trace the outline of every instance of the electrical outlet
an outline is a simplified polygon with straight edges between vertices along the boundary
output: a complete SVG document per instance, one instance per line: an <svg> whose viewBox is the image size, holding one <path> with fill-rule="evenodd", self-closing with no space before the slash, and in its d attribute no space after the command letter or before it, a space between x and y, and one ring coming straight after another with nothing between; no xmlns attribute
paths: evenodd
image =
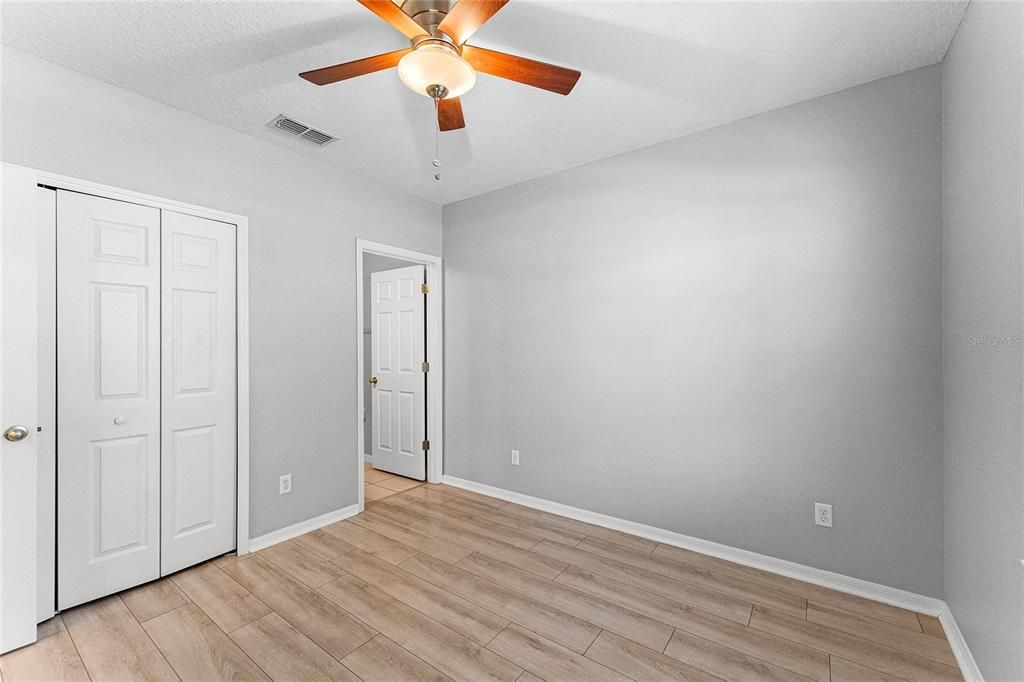
<svg viewBox="0 0 1024 682"><path fill-rule="evenodd" d="M279 495L287 494L292 492L292 478L291 474L286 474L279 477Z"/></svg>
<svg viewBox="0 0 1024 682"><path fill-rule="evenodd" d="M833 528L833 519L832 504L815 503L814 512L814 519L815 525L829 528Z"/></svg>
<svg viewBox="0 0 1024 682"><path fill-rule="evenodd" d="M520 451L513 449L511 452L511 464L514 466L519 466L520 462Z"/></svg>

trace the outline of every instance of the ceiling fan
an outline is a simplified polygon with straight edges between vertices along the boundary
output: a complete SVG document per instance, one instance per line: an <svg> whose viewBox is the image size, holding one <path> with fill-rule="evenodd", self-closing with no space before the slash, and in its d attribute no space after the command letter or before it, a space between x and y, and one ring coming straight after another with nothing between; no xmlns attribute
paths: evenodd
<svg viewBox="0 0 1024 682"><path fill-rule="evenodd" d="M397 66L400 78L405 85L418 94L433 98L436 107L439 131L448 131L466 127L459 97L475 85L477 71L568 96L580 77L580 72L513 55L468 45L466 41L509 0L402 0L400 4L390 0L357 0L365 7L410 39L411 47L302 73L301 77L317 85L325 85Z"/></svg>

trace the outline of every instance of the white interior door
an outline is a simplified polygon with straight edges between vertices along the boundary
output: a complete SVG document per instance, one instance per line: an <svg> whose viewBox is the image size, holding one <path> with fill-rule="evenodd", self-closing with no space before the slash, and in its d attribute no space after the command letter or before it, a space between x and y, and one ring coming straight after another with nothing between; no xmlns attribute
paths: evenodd
<svg viewBox="0 0 1024 682"><path fill-rule="evenodd" d="M371 274L371 307L372 433L372 455L373 467L422 481L426 476L426 453L422 446L426 436L426 373L423 366L425 359L425 298L421 288L424 281L424 266L418 265Z"/></svg>
<svg viewBox="0 0 1024 682"><path fill-rule="evenodd" d="M62 609L157 578L160 570L160 362L160 211L154 208L61 190L57 193L57 310L58 438L57 473L58 605Z"/></svg>
<svg viewBox="0 0 1024 682"><path fill-rule="evenodd" d="M165 210L162 214L162 361L161 574L168 574L234 549L235 545L236 455L235 226Z"/></svg>
<svg viewBox="0 0 1024 682"><path fill-rule="evenodd" d="M0 438L0 654L36 640L37 604L37 436L38 414L36 376L37 331L36 324L36 211L45 190L37 189L34 175L25 169L4 164L2 170L0 221L0 432L7 434Z"/></svg>

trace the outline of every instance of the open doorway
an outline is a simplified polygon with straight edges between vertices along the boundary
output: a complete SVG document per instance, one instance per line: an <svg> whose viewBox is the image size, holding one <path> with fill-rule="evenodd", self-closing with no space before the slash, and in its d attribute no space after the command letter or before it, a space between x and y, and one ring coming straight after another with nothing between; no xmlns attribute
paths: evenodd
<svg viewBox="0 0 1024 682"><path fill-rule="evenodd" d="M383 499L428 481L435 483L441 479L441 333L440 258L385 245L357 240L358 318L358 350L361 380L358 401L359 493L361 510L368 501Z"/></svg>

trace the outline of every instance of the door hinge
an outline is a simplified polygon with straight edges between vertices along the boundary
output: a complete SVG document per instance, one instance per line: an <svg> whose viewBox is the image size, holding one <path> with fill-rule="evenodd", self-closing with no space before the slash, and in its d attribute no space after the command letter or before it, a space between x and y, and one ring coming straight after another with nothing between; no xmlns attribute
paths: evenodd
<svg viewBox="0 0 1024 682"><path fill-rule="evenodd" d="M425 283L421 284L421 292L424 294L428 294L430 290L429 284Z"/></svg>
<svg viewBox="0 0 1024 682"><path fill-rule="evenodd" d="M425 440L423 441L422 442L422 450L426 451L430 449L430 442L429 440Z"/></svg>
<svg viewBox="0 0 1024 682"><path fill-rule="evenodd" d="M429 362L425 361L421 363L421 371L424 372L429 372L430 366L429 367Z"/></svg>

